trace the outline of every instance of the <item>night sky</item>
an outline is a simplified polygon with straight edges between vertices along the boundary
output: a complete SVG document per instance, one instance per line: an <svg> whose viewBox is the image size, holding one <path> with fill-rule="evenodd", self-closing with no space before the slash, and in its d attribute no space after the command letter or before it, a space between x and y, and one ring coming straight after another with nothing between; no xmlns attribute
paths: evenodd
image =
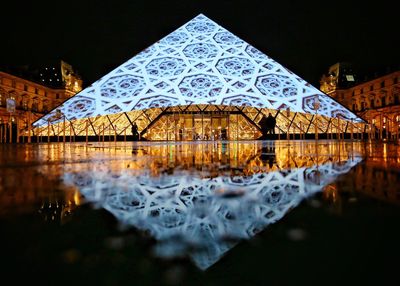
<svg viewBox="0 0 400 286"><path fill-rule="evenodd" d="M197 15L202 13L277 61L317 87L321 74L326 73L329 66L340 61L352 62L363 71L372 71L400 64L399 41L399 24L396 5L390 1L377 1L372 7L368 4L359 5L350 0L324 1L272 1L262 0L228 1L209 0L195 1L184 0L146 1L96 1L74 1L40 1L30 1L26 3L19 1L8 1L1 4L1 65L39 65L53 60L62 59L72 65L83 78L85 87Z"/></svg>

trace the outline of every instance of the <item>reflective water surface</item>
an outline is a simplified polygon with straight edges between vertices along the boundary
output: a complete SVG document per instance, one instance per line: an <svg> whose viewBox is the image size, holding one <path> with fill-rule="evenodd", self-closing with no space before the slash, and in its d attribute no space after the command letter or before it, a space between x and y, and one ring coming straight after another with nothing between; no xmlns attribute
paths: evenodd
<svg viewBox="0 0 400 286"><path fill-rule="evenodd" d="M104 270L106 280L98 278L102 283L114 285L139 271L144 283L169 284L187 283L199 275L208 281L224 281L210 273L231 272L248 253L269 248L275 244L282 244L283 249L295 249L292 243L307 244L320 235L332 236L331 230L343 231L340 221L348 223L361 220L360 225L369 225L363 218L376 220L381 216L390 220L399 217L400 148L396 145L345 141L252 141L244 142L221 141L194 143L137 142L129 143L59 143L32 145L0 145L0 217L3 228L10 234L2 242L12 245L8 258L10 270L17 270L12 262L31 265L47 267L55 263L59 266L53 273L65 273L79 275L104 267L103 259L123 269L127 267L132 270L118 274ZM321 222L321 231L308 229L302 225L315 222L315 211ZM19 236L25 233L33 237L34 243L24 244ZM313 251L317 255L318 249L329 247L321 241L316 242ZM273 237L280 227L284 227L284 237ZM252 283L266 282L260 272ZM260 264L277 257L256 258ZM157 283L152 280L157 272L162 272ZM296 219L296 214L302 216L295 223L288 221L291 217ZM348 209L359 213L348 218ZM355 226L356 235L366 234ZM244 275L242 283L250 282L249 278ZM288 281L271 278L275 283ZM395 227L389 224L385 230ZM74 268L79 266L82 272Z"/></svg>

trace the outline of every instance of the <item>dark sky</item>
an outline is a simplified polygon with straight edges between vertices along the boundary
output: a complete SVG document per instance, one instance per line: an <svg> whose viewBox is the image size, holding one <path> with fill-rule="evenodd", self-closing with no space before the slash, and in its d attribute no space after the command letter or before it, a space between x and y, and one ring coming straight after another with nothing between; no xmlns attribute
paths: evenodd
<svg viewBox="0 0 400 286"><path fill-rule="evenodd" d="M202 13L316 86L322 74L326 72L329 66L340 61L352 62L365 70L372 70L400 63L399 42L399 23L396 5L388 1L376 1L374 5L366 4L360 5L351 0L323 1L281 1L261 0L231 1L208 0L194 1L187 0L143 1L128 0L98 1L69 1L31 1L24 3L17 1L2 1L0 18L1 42L0 64L12 65L45 63L54 59L62 59L71 64L83 77L84 85L88 85L197 15Z"/></svg>

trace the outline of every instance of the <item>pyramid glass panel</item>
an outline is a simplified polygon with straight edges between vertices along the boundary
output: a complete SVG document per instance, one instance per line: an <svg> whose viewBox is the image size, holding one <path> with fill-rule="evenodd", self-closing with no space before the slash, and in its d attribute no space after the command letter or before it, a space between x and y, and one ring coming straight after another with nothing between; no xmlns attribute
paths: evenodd
<svg viewBox="0 0 400 286"><path fill-rule="evenodd" d="M172 108L179 106L197 105L201 107L200 114L206 105L209 111L233 110L230 107L250 107L242 113L249 113L249 116L241 115L233 124L240 124L244 120L259 120L258 110L272 110L274 115L277 110L290 110L291 114L290 119L296 113L321 115L325 118L338 118L342 120L363 123L363 120L333 99L316 88L257 49L236 36L205 16L201 14L138 54L65 102L45 116L33 123L34 127L38 127L61 122L60 113L69 121L88 118L102 117L107 115L159 109ZM95 123L96 133L101 131L103 124L110 126L106 117L101 123ZM141 124L142 130L154 120L159 120L158 116L149 116L147 124ZM118 133L129 126L117 126ZM324 125L322 129L327 130L327 121L323 119ZM119 120L121 124L127 124L127 120ZM286 123L283 117L278 122ZM250 124L257 127L257 121ZM216 108L223 105L226 109ZM249 133L244 131L246 139ZM280 126L283 131L286 126ZM146 114L140 116L145 118ZM83 130L81 126L79 133ZM248 111L253 110L254 114Z"/></svg>

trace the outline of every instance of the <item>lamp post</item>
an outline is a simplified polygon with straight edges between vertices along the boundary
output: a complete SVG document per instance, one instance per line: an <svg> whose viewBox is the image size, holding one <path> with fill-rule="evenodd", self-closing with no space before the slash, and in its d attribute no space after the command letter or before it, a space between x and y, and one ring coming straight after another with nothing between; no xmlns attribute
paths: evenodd
<svg viewBox="0 0 400 286"><path fill-rule="evenodd" d="M28 112L27 110L28 124L28 143L31 143L31 114L30 109Z"/></svg>
<svg viewBox="0 0 400 286"><path fill-rule="evenodd" d="M9 143L12 143L13 138L12 134L13 120L13 114L14 114L16 109L16 105L15 98L10 94L9 98L6 99L6 106L7 112L11 113L10 114L9 119ZM17 137L18 135L18 130L17 132Z"/></svg>
<svg viewBox="0 0 400 286"><path fill-rule="evenodd" d="M315 139L318 140L318 110L320 107L320 102L318 97L317 96L313 103L313 108L315 111Z"/></svg>
<svg viewBox="0 0 400 286"><path fill-rule="evenodd" d="M62 118L63 120L63 128L62 126L63 132L63 143L65 143L65 128L66 130L65 119L66 119L64 113L59 109L57 109L55 114L54 117L54 121L58 120ZM57 137L58 138L57 140L59 143L60 129L60 123L58 123L57 134L58 132Z"/></svg>

